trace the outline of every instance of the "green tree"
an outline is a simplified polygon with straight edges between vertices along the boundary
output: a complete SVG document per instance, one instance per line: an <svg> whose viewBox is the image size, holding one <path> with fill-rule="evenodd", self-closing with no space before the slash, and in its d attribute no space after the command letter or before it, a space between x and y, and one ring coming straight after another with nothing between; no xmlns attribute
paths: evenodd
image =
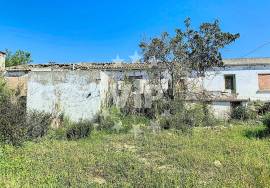
<svg viewBox="0 0 270 188"><path fill-rule="evenodd" d="M163 92L163 98L157 100L162 104L159 108L161 111L153 107L156 118L166 109L169 111L169 119L174 119L177 125L181 125L180 129L189 127L197 116L187 116L191 114L185 104L189 100L195 100L202 104L202 109L204 114L203 118L202 125L209 125L212 116L209 112L207 104L207 100L213 96L211 92L204 91L203 80L207 71L217 67L223 66L222 56L220 50L235 41L240 35L222 31L217 20L212 23L202 23L197 30L191 27L191 21L189 17L184 21L185 25L184 29L176 29L175 34L171 36L168 32L164 32L160 37L156 37L149 40L143 41L139 45L142 50L144 62L152 65L149 71L150 82L161 89ZM169 80L167 90L166 86L163 90L162 81L165 76Z"/></svg>
<svg viewBox="0 0 270 188"><path fill-rule="evenodd" d="M14 53L8 50L4 51L6 52L6 59L5 66L7 67L20 65L27 64L32 62L31 53L27 52L28 51L18 50Z"/></svg>
<svg viewBox="0 0 270 188"><path fill-rule="evenodd" d="M164 72L164 70L167 70L171 80L169 84L171 92L169 92L170 98L174 98L177 93L177 88L184 88L182 81L190 75L199 77L203 77L206 71L215 67L223 66L222 57L220 51L221 49L235 41L240 35L221 31L218 19L212 23L202 23L197 31L191 27L191 21L189 17L185 21L185 26L184 30L180 29L175 29L175 35L171 36L165 31L160 37L156 37L149 40L143 41L139 45L142 50L143 55L143 59L146 63L155 61L155 64L159 64L159 66L154 66L150 72L154 72L153 77L155 83L160 82Z"/></svg>

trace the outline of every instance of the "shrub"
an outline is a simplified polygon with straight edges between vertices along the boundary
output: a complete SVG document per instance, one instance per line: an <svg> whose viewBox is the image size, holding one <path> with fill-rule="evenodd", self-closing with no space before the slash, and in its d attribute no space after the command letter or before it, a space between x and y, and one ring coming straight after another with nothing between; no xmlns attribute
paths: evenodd
<svg viewBox="0 0 270 188"><path fill-rule="evenodd" d="M159 125L161 129L165 129L166 130L172 128L170 120L170 116L166 116L164 115L162 116L157 118L158 122Z"/></svg>
<svg viewBox="0 0 270 188"><path fill-rule="evenodd" d="M74 140L82 138L84 138L90 135L90 134L93 129L93 125L91 121L85 120L81 120L78 122L74 122L70 121L67 117L62 117L64 118L60 121L62 122L60 126L56 128L52 128L52 127L48 130L48 134L46 138L50 139L63 140Z"/></svg>
<svg viewBox="0 0 270 188"><path fill-rule="evenodd" d="M67 126L66 131L66 138L69 140L84 138L88 136L90 136L89 135L93 129L93 125L92 122L86 120L84 121L80 121L75 123L71 123Z"/></svg>
<svg viewBox="0 0 270 188"><path fill-rule="evenodd" d="M134 115L129 114L125 114L118 108L114 106L107 109L104 109L98 116L98 117L95 122L99 125L95 128L98 130L103 130L111 132L126 132L130 131L133 127L134 125L141 124L147 125L151 122L150 121L146 116Z"/></svg>
<svg viewBox="0 0 270 188"><path fill-rule="evenodd" d="M97 128L98 130L115 131L119 132L123 127L122 118L124 117L123 115L118 108L113 106L107 109L105 109L99 114L97 122L98 124Z"/></svg>
<svg viewBox="0 0 270 188"><path fill-rule="evenodd" d="M27 138L30 139L34 139L42 137L46 135L50 127L51 122L52 118L51 114L40 112L32 111L27 114L27 134Z"/></svg>
<svg viewBox="0 0 270 188"><path fill-rule="evenodd" d="M67 139L66 132L66 128L62 127L60 127L56 129L50 129L49 128L48 133L46 137L46 138L50 139L63 140Z"/></svg>
<svg viewBox="0 0 270 188"><path fill-rule="evenodd" d="M121 116L120 119L120 120L122 123L122 131L126 132L133 128L134 125L139 125L137 124L144 125L149 125L150 123L150 119L146 118L148 117L137 115L129 115L125 116Z"/></svg>
<svg viewBox="0 0 270 188"><path fill-rule="evenodd" d="M194 104L188 103L189 104L180 105L181 108L179 108L173 111L175 112L170 119L170 123L172 127L182 131L186 131L191 128L195 127L204 126L213 126L216 122L216 118L215 120L214 116L206 103L198 103Z"/></svg>
<svg viewBox="0 0 270 188"><path fill-rule="evenodd" d="M204 103L199 103L191 105L189 106L191 107L186 107L186 109L184 113L184 115L186 119L191 119L189 120L191 123L192 127L207 126L214 126L217 121L214 116L208 104L203 102Z"/></svg>
<svg viewBox="0 0 270 188"><path fill-rule="evenodd" d="M0 103L6 102L6 99L7 101L10 97L12 92L6 87L6 83L3 77L1 75L0 78Z"/></svg>
<svg viewBox="0 0 270 188"><path fill-rule="evenodd" d="M260 109L259 108L259 113L262 114L269 113L270 111L270 103L268 102L269 103L264 103Z"/></svg>
<svg viewBox="0 0 270 188"><path fill-rule="evenodd" d="M270 132L270 113L268 113L264 115L262 121L265 126L267 126L267 127Z"/></svg>
<svg viewBox="0 0 270 188"><path fill-rule="evenodd" d="M114 128L114 123L113 119L109 116L105 116L102 114L100 115L99 115L97 123L98 123L97 130L112 130L113 126Z"/></svg>
<svg viewBox="0 0 270 188"><path fill-rule="evenodd" d="M256 111L252 110L253 109L249 106L241 106L243 105L236 107L232 109L231 113L231 117L232 119L243 120L256 119L257 115Z"/></svg>
<svg viewBox="0 0 270 188"><path fill-rule="evenodd" d="M183 112L184 113L179 113L175 114L172 116L171 117L169 121L171 128L173 128L182 132L190 132L190 131L194 126L194 120L192 116L189 116L189 114L187 114Z"/></svg>
<svg viewBox="0 0 270 188"><path fill-rule="evenodd" d="M179 100L173 100L172 102L171 100L169 107L165 108L165 109L162 114L157 116L157 124L158 122L160 128L163 129L174 129L178 130L182 132L190 132L193 127L206 126L213 126L217 121L209 108L208 104L206 103L187 103L183 101Z"/></svg>
<svg viewBox="0 0 270 188"><path fill-rule="evenodd" d="M12 102L11 101L10 99L6 99L0 103L0 141L7 144L11 144L12 145L17 146L21 145L25 138L25 135L27 130L25 124L26 121L25 116L25 110L20 103L16 103Z"/></svg>
<svg viewBox="0 0 270 188"><path fill-rule="evenodd" d="M270 112L270 103L268 102L256 101L253 101L249 102L246 106L247 114L248 112L249 116L247 119L249 118L250 119L256 119L260 116L262 116L267 113Z"/></svg>

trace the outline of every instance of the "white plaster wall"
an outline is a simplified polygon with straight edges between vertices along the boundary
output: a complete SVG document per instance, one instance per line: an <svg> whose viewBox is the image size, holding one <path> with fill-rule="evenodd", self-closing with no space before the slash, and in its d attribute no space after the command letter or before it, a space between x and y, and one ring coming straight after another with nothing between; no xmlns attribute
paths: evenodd
<svg viewBox="0 0 270 188"><path fill-rule="evenodd" d="M231 111L231 107L230 102L212 102L211 107L213 113L216 118L223 119L227 119L229 116Z"/></svg>
<svg viewBox="0 0 270 188"><path fill-rule="evenodd" d="M51 72L30 72L29 75L28 87L27 100L27 109L30 110L44 111L45 112L56 114L64 113L64 115L69 117L73 121L78 121L81 119L87 119L91 120L94 116L100 109L101 104L100 89L100 77L99 72L89 71L59 71L55 72L53 71ZM88 95L91 93L91 96Z"/></svg>
<svg viewBox="0 0 270 188"><path fill-rule="evenodd" d="M227 74L235 74L236 82L236 93L238 94L238 98L243 99L259 100L266 101L270 101L270 92L259 92L258 74L261 74L270 73L270 66L260 66L262 67L256 66L258 67L231 67L225 68L215 72L211 71L207 72L207 76L204 80L204 86L206 90L213 91L224 91L225 93L225 86L224 75Z"/></svg>
<svg viewBox="0 0 270 188"><path fill-rule="evenodd" d="M97 112L101 109L101 105L104 101L109 90L115 91L111 94L116 95L117 82L123 80L125 75L132 76L137 76L141 75L144 77L140 81L139 94L143 92L146 96L145 106L150 107L151 99L151 89L148 80L148 76L146 71L91 71L86 71L33 71L29 73L27 104L28 110L35 110L48 112L56 114L59 113L63 113L72 120L77 121L80 119L92 119ZM270 73L270 67L263 66L249 67L229 67L223 68L218 71L209 71L202 84L208 91L225 91L225 87L224 74L235 74L236 80L236 90L239 99L245 99L270 101L270 93L265 93L259 92L258 78L258 74ZM212 107L215 115L220 118L226 117L230 112L230 102L213 102ZM198 80L195 85L199 87L201 82ZM89 93L91 93L91 97L87 97ZM116 100L115 102L120 102L120 100ZM164 85L168 84L164 81ZM117 99L117 95L113 98Z"/></svg>

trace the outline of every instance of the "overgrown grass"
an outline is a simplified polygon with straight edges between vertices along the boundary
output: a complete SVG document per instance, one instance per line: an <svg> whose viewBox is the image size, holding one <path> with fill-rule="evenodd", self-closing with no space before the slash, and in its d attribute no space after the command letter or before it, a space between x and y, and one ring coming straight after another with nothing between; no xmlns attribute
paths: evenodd
<svg viewBox="0 0 270 188"><path fill-rule="evenodd" d="M44 140L38 143L28 142L22 147L2 146L0 152L0 187L84 187L88 186L145 187L239 187L268 187L270 183L270 145L269 138L258 139L255 133L264 130L263 126L247 125L243 124L234 126L210 128L194 128L192 134L181 134L171 131L162 131L157 134L148 132L136 137L131 133L110 134L103 132L93 132L88 138L76 141L54 140Z"/></svg>

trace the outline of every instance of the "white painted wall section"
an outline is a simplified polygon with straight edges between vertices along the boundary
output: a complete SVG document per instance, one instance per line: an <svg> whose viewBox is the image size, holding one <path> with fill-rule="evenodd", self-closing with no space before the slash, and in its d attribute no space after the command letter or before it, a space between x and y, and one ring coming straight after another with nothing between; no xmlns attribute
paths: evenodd
<svg viewBox="0 0 270 188"><path fill-rule="evenodd" d="M225 92L225 84L224 75L229 74L235 74L236 84L236 93L238 94L238 98L241 99L259 100L264 101L270 101L270 92L263 92L259 90L259 86L258 77L259 74L270 74L270 66L263 66L261 67L257 66L255 67L238 67L228 68L215 72L214 71L208 72L206 77L204 80L204 86L206 90L213 91L221 91Z"/></svg>
<svg viewBox="0 0 270 188"><path fill-rule="evenodd" d="M230 115L231 109L231 107L230 102L212 102L211 107L213 113L216 118L223 119L228 119Z"/></svg>
<svg viewBox="0 0 270 188"><path fill-rule="evenodd" d="M100 85L100 77L99 72L91 71L59 71L55 72L54 71L50 72L30 72L29 75L28 87L27 102L27 109L30 110L42 111L58 115L62 113L67 116L73 121L78 121L81 119L87 119L91 120L99 111L101 106Z"/></svg>

